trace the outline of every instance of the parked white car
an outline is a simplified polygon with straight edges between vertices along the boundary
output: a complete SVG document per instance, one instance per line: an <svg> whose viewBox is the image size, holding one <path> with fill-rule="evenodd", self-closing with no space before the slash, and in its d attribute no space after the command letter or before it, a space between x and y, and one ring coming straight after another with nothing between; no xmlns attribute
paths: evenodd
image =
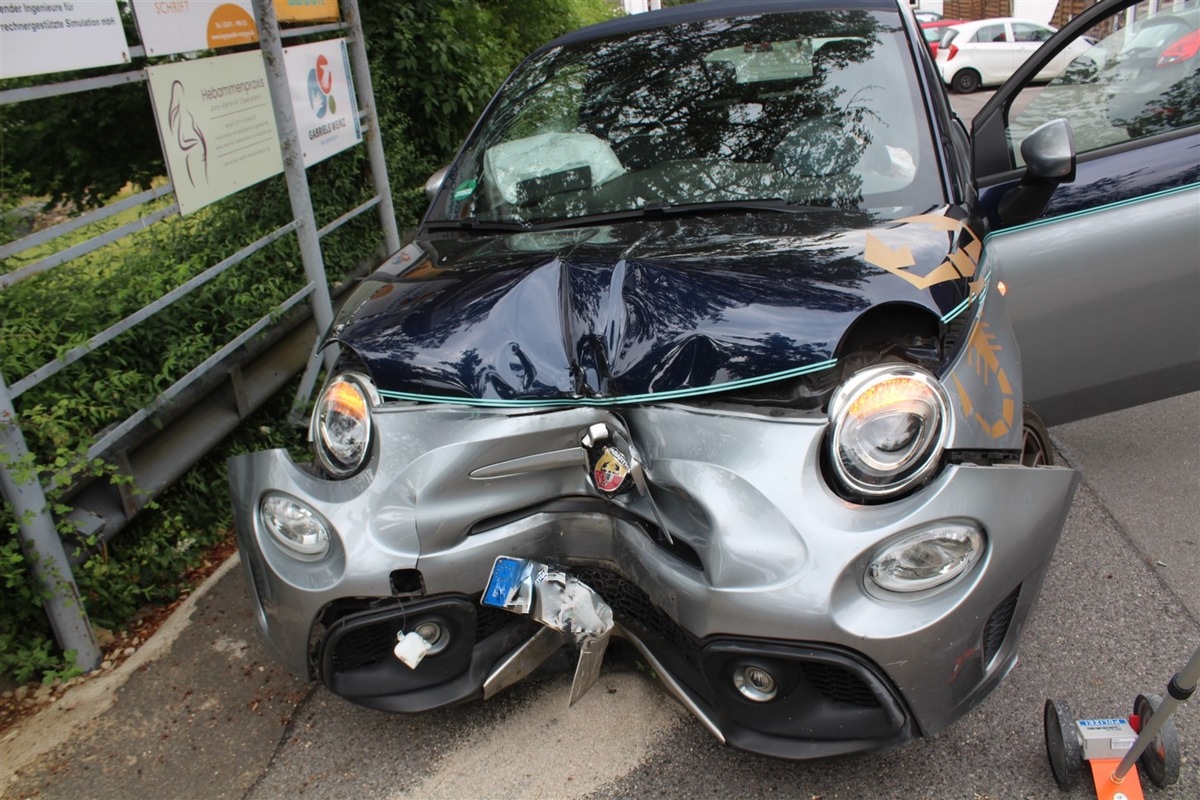
<svg viewBox="0 0 1200 800"><path fill-rule="evenodd" d="M999 85L1009 78L1022 63L1054 33L1055 28L1028 20L1013 18L993 18L962 23L952 27L943 35L936 54L936 62L944 82L956 92L969 93L983 86ZM1037 80L1048 81L1054 78L1074 59L1089 48L1085 41L1077 40L1050 61L1045 69L1038 74Z"/></svg>

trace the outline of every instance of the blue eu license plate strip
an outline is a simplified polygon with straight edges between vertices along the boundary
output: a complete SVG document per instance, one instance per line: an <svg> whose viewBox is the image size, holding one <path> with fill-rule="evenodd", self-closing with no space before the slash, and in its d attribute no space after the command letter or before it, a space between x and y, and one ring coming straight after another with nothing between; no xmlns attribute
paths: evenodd
<svg viewBox="0 0 1200 800"><path fill-rule="evenodd" d="M481 600L482 605L504 608L508 605L515 591L522 581L525 563L523 560L505 556L501 556L496 559L485 591Z"/></svg>

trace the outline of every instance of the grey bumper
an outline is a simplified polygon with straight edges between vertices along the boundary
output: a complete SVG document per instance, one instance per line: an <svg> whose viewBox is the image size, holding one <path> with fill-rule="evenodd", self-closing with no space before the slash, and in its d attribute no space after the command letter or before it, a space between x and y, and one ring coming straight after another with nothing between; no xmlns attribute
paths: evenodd
<svg viewBox="0 0 1200 800"><path fill-rule="evenodd" d="M737 741L747 723L721 704L720 672L743 654L797 646L847 660L904 721L895 738L941 730L978 702L1015 663L1017 642L1058 540L1076 481L1073 470L1057 468L947 466L931 484L901 501L866 507L846 503L827 488L819 464L824 423L800 416L747 414L728 409L664 405L610 411L588 407L538 412L432 406L377 408L375 453L365 471L343 482L318 479L277 450L236 457L229 462L236 528L260 624L271 647L291 670L307 678L322 670L312 657L321 650L331 605L354 598L380 601L395 596L394 574L420 575L420 599L479 598L495 557L509 554L587 571L588 578L636 595L638 609L606 596L624 629L643 631L638 640L680 686L677 692L717 735ZM887 596L867 591L865 572L871 557L892 538L947 521L975 523L986 536L986 554L968 575L944 589L926 594ZM592 486L586 464L572 453L589 427L597 423L628 431L650 469L657 517L636 493L606 500ZM274 491L301 498L336 532L329 552L317 561L295 559L263 529L256 510L262 494ZM475 695L494 662L523 632L472 654L455 690L410 703L368 702L407 711ZM802 751L816 756L878 746L847 730L826 737L843 745ZM787 756L792 750L772 745L780 731L741 741L748 748ZM690 677L678 653L680 637L695 645L701 665ZM668 545L657 522L666 526L674 545Z"/></svg>

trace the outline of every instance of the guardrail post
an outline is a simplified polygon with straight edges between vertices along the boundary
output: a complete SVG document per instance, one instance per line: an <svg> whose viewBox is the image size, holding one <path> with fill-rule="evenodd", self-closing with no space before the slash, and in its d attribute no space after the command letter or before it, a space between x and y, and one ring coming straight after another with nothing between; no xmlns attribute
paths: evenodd
<svg viewBox="0 0 1200 800"><path fill-rule="evenodd" d="M307 279L313 286L311 301L316 328L322 334L333 321L332 303L324 266L315 214L313 209L285 67L279 27L272 0L252 0L259 31L261 52L266 70L281 146L283 166L293 214L299 223L296 232L302 262ZM324 361L327 368L333 367L336 349L326 349Z"/></svg>
<svg viewBox="0 0 1200 800"><path fill-rule="evenodd" d="M75 666L85 671L94 670L101 663L101 656L85 609L80 598L64 548L48 506L44 491L34 471L22 476L23 468L11 469L8 464L22 464L29 452L17 421L17 416L7 387L0 375L0 449L7 457L7 462L0 462L0 493L11 506L13 514L18 522L23 553L36 580L46 593L44 607L59 646L65 651L75 651Z"/></svg>

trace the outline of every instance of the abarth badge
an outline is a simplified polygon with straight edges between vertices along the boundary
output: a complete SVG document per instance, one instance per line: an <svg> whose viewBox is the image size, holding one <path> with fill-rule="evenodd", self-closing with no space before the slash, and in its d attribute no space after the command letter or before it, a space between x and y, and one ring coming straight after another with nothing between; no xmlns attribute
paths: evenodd
<svg viewBox="0 0 1200 800"><path fill-rule="evenodd" d="M599 490L608 494L614 494L620 491L630 472L628 459L620 450L610 445L601 446L599 456L593 464L592 473L595 485Z"/></svg>

